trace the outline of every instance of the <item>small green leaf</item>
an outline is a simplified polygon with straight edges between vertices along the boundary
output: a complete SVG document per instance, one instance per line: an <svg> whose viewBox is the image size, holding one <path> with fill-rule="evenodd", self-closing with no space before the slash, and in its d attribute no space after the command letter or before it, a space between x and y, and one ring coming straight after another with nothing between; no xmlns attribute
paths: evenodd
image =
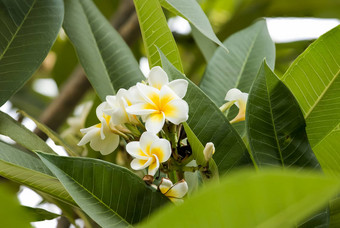
<svg viewBox="0 0 340 228"><path fill-rule="evenodd" d="M203 145L209 142L213 142L215 146L216 150L214 155L214 159L218 167L219 173L223 174L238 166L252 165L252 161L244 143L238 134L220 110L200 89L177 70L167 59L162 52L160 52L163 68L168 75L172 80L177 79L186 79L189 83L188 90L184 98L187 102L189 106L189 118L187 122L191 129Z"/></svg>
<svg viewBox="0 0 340 228"><path fill-rule="evenodd" d="M112 95L121 88L128 88L144 78L134 57L131 51L120 36L99 11L91 0L65 0L65 18L63 26L72 43L75 47L80 62L83 67L88 78L100 98L105 101L106 95Z"/></svg>
<svg viewBox="0 0 340 228"><path fill-rule="evenodd" d="M191 33L196 43L207 63L208 63L213 56L217 48L217 46L209 39L201 33L195 27L191 25Z"/></svg>
<svg viewBox="0 0 340 228"><path fill-rule="evenodd" d="M0 141L0 175L6 178L19 183L27 186L33 189L47 194L55 198L72 205L76 205L70 196L58 180L53 175L43 163L32 153L28 153L15 148Z"/></svg>
<svg viewBox="0 0 340 228"><path fill-rule="evenodd" d="M157 50L157 46L162 51L169 60L179 71L183 72L183 69L178 49L174 39L168 25L160 4L159 0L134 0L134 2L137 13L142 35L144 44L149 62L150 68L161 65L161 60Z"/></svg>
<svg viewBox="0 0 340 228"><path fill-rule="evenodd" d="M298 57L283 76L282 80L293 93L299 104L306 120L308 137L311 145L319 160L323 169L327 172L339 175L340 151L339 137L340 111L340 75L340 26L338 26L323 35L307 48L305 52Z"/></svg>
<svg viewBox="0 0 340 228"><path fill-rule="evenodd" d="M236 228L253 227L270 228L274 227L287 228L293 227L322 207L325 206L329 199L337 193L340 189L340 184L338 180L333 178L327 177L319 173L307 172L296 172L293 170L280 170L270 169L257 172L251 171L242 171L225 176L219 183L214 183L206 187L177 207L166 207L147 222L143 223L140 227L146 227L150 228L155 227L189 227L231 227Z"/></svg>
<svg viewBox="0 0 340 228"><path fill-rule="evenodd" d="M192 155L196 161L196 164L205 167L207 164L203 153L204 147L187 123L183 123L184 128L189 142L192 150ZM214 179L218 179L218 169L216 164L212 157L209 162L209 172L208 174L209 178ZM205 177L206 175L201 171L202 176Z"/></svg>
<svg viewBox="0 0 340 228"><path fill-rule="evenodd" d="M59 214L56 214L40 208L34 208L26 206L23 206L23 208L26 212L30 214L32 218L31 221L32 222L48 220L54 219L60 216Z"/></svg>
<svg viewBox="0 0 340 228"><path fill-rule="evenodd" d="M63 4L62 0L47 1L45 0L29 0L25 1L17 0L0 0L0 7L1 11L0 16L0 76L0 106L22 87L38 68L48 53L54 42L57 36L62 24L64 12Z"/></svg>
<svg viewBox="0 0 340 228"><path fill-rule="evenodd" d="M73 198L81 208L85 212L102 227L125 227L138 222L145 218L149 217L152 212L169 201L164 195L152 188L147 186L142 179L127 169L101 160L86 158L77 158L53 156L47 154L39 153L40 158L59 179Z"/></svg>
<svg viewBox="0 0 340 228"><path fill-rule="evenodd" d="M181 16L187 20L204 36L221 47L225 52L229 51L217 37L214 32L207 17L202 9L196 0L184 0L186 1L178 0L160 0L163 7L177 15Z"/></svg>
<svg viewBox="0 0 340 228"><path fill-rule="evenodd" d="M8 115L0 111L0 134L10 137L13 140L24 147L32 151L37 150L46 151L44 152L55 154L55 152L41 139L25 127L16 121Z"/></svg>
<svg viewBox="0 0 340 228"><path fill-rule="evenodd" d="M244 92L248 93L264 58L265 58L271 68L274 69L275 57L275 46L269 35L265 20L260 20L251 26L241 31L236 33L226 40L224 41L224 45L228 48L230 52L226 54L225 50L219 47L214 54L207 66L205 73L201 82L200 87L218 106L222 105L227 92L232 88L237 88Z"/></svg>

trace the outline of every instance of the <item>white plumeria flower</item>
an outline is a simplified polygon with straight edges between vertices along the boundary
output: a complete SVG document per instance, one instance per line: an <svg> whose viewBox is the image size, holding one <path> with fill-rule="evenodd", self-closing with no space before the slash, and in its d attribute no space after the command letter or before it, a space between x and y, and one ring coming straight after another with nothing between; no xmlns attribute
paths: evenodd
<svg viewBox="0 0 340 228"><path fill-rule="evenodd" d="M144 99L143 101L136 104L130 106L126 109L128 113L138 115L142 115L146 123L145 124L146 130L152 132L156 134L162 129L166 119L172 123L177 125L184 122L188 119L188 112L189 108L187 102L182 99L167 85L163 85L160 90L150 86L141 83L137 83L137 87L141 95Z"/></svg>
<svg viewBox="0 0 340 228"><path fill-rule="evenodd" d="M248 93L242 93L239 89L235 88L233 88L229 90L226 95L225 100L229 101L229 103L232 103L236 105L239 109L239 113L237 115L234 119L229 122L234 123L245 120L245 118L246 106L248 97Z"/></svg>
<svg viewBox="0 0 340 228"><path fill-rule="evenodd" d="M171 147L169 142L165 139L161 139L153 133L149 132L144 132L141 136L140 141L135 141L131 142L126 145L126 150L131 156L135 157L131 163L131 168L135 170L141 170L148 167L148 175L154 176L157 171L159 167L160 163L166 162L171 156Z"/></svg>
<svg viewBox="0 0 340 228"><path fill-rule="evenodd" d="M188 82L186 80L182 79L177 79L170 82L169 81L168 76L164 70L160 67L156 66L151 69L149 74L147 78L148 80L149 85L159 90L165 85L166 85L174 91L179 98L183 98L185 95L187 91L188 86Z"/></svg>
<svg viewBox="0 0 340 228"><path fill-rule="evenodd" d="M136 86L132 86L129 90L123 89L119 89L116 95L114 96L108 96L107 95L106 100L109 105L109 108L104 110L103 109L104 113L111 116L111 121L113 125L117 125L127 123L138 124L138 122L137 117L126 112L126 108L132 104L139 96Z"/></svg>
<svg viewBox="0 0 340 228"><path fill-rule="evenodd" d="M174 185L170 179L166 178L162 178L161 184L159 186L161 193L168 197L171 201L175 203L179 203L183 202L183 199L182 199L186 194L188 191L188 187L187 182L183 179Z"/></svg>
<svg viewBox="0 0 340 228"><path fill-rule="evenodd" d="M108 108L108 102L104 102L97 107L96 112L97 117L100 121L100 123L92 126L88 128L82 129L80 131L85 134L78 144L78 146L82 146L89 142L92 149L96 150L101 152L101 154L106 155L114 151L118 147L119 141L119 136L112 131L110 127L110 121L111 117L103 112L103 110Z"/></svg>

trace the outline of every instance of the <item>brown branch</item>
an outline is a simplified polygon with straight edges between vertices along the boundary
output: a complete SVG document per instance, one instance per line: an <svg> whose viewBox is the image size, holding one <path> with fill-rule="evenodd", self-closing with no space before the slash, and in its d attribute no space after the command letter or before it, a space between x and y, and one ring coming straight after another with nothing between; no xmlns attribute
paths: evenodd
<svg viewBox="0 0 340 228"><path fill-rule="evenodd" d="M55 98L39 117L40 122L46 125L55 131L64 123L66 119L72 112L74 108L79 102L83 97L86 92L91 88L91 86L82 69L79 65L78 65L73 72L62 88L59 95ZM118 31L127 44L130 45L134 43L140 36L138 22L134 7L132 0L124 0L111 21L111 23ZM36 128L34 131L38 136L45 140L48 138L43 132Z"/></svg>

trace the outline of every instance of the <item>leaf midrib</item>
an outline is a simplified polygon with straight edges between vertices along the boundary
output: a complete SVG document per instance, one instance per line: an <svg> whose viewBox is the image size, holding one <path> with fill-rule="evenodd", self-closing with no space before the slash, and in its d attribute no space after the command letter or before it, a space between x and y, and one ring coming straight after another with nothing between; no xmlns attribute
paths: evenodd
<svg viewBox="0 0 340 228"><path fill-rule="evenodd" d="M55 165L52 163L50 163L63 173L69 178L73 181L83 189L95 199L111 211L117 216L124 222L129 226L131 226L132 225L123 218L116 212L105 203L97 197L91 192L81 184L72 177L67 173L60 169Z"/></svg>
<svg viewBox="0 0 340 228"><path fill-rule="evenodd" d="M31 6L30 8L23 19L21 23L17 28L11 39L8 43L5 49L4 48L4 52L1 54L0 59L1 60L11 45L14 40L15 40L16 36L21 29L23 25L26 21L26 20L34 7L37 1L38 0L34 0L34 1Z"/></svg>

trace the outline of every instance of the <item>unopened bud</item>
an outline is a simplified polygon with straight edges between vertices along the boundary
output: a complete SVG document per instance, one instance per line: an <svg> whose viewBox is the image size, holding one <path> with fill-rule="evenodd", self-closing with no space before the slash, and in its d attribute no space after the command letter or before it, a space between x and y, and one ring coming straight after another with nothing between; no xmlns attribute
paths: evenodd
<svg viewBox="0 0 340 228"><path fill-rule="evenodd" d="M204 156L206 161L208 162L212 157L212 156L215 152L215 148L213 143L212 142L208 142L205 147L203 151Z"/></svg>

